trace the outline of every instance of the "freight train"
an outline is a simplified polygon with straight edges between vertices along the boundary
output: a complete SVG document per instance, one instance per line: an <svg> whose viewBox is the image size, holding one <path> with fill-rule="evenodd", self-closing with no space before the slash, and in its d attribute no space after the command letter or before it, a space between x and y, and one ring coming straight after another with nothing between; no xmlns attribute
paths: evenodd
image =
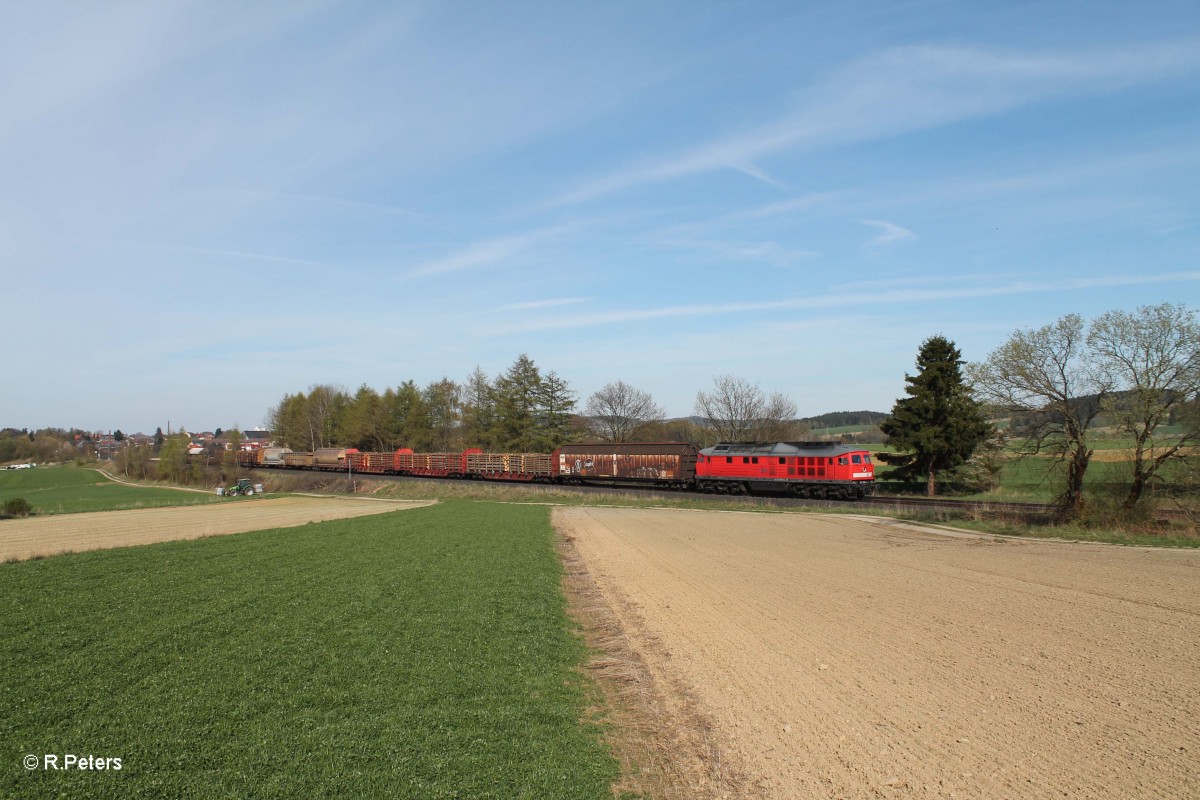
<svg viewBox="0 0 1200 800"><path fill-rule="evenodd" d="M522 453L490 453L474 447L460 452L418 453L407 447L391 452L362 452L352 448L327 448L297 453L282 447L237 453L238 465L248 468L281 468L332 471L362 474L399 475L520 482L636 486L727 494L784 493L799 497L853 500L871 496L874 489L874 466L867 450L826 442L724 442L702 449L693 444L677 442L634 442L567 444L548 454Z"/></svg>

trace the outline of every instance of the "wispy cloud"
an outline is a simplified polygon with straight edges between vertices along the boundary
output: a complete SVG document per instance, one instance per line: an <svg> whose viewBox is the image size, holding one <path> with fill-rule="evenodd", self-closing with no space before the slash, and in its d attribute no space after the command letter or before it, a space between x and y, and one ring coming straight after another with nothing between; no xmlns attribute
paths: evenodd
<svg viewBox="0 0 1200 800"><path fill-rule="evenodd" d="M890 222L883 220L864 220L859 223L877 228L880 232L867 243L872 246L881 246L909 240L914 240L918 238L912 231Z"/></svg>
<svg viewBox="0 0 1200 800"><path fill-rule="evenodd" d="M798 111L750 130L630 166L587 183L557 198L556 205L580 203L625 189L728 168L768 179L760 167L748 168L767 156L797 148L834 145L888 137L1002 112L1054 96L1069 93L1101 93L1172 76L1193 73L1200 67L1200 43L1193 40L1178 40L1138 45L1092 49L1066 53L1001 50L956 46L912 46L889 49L847 65L807 90Z"/></svg>
<svg viewBox="0 0 1200 800"><path fill-rule="evenodd" d="M1178 272L1155 275L1099 277L1050 281L1021 281L989 286L931 289L911 289L870 292L831 293L778 300L672 306L644 309L617 310L565 317L548 317L523 321L496 332L511 333L588 327L608 324L705 315L715 316L767 311L813 309L870 305L929 302L1009 295L1056 293L1100 288L1200 281L1200 272Z"/></svg>
<svg viewBox="0 0 1200 800"><path fill-rule="evenodd" d="M253 197L275 198L286 200L296 200L314 203L400 216L419 218L424 218L426 214L406 208L386 204L347 198L307 193L259 190L242 190L241 194Z"/></svg>
<svg viewBox="0 0 1200 800"><path fill-rule="evenodd" d="M661 244L671 247L676 247L706 251L728 259L762 262L781 267L790 266L798 262L819 257L820 253L811 250L785 247L775 241L751 242L731 242L712 240L686 239L663 239Z"/></svg>
<svg viewBox="0 0 1200 800"><path fill-rule="evenodd" d="M573 297L575 298L558 298L515 303L502 306L500 310L529 310L578 304L587 302L589 298Z"/></svg>
<svg viewBox="0 0 1200 800"><path fill-rule="evenodd" d="M264 253L214 248L196 247L180 245L163 245L169 249L195 253L240 259L256 260L304 266L321 267L326 265L317 261Z"/></svg>
<svg viewBox="0 0 1200 800"><path fill-rule="evenodd" d="M523 234L487 240L469 245L444 257L419 264L399 277L404 279L457 272L490 265L507 260L525 252L534 245L558 235L575 226L565 224Z"/></svg>

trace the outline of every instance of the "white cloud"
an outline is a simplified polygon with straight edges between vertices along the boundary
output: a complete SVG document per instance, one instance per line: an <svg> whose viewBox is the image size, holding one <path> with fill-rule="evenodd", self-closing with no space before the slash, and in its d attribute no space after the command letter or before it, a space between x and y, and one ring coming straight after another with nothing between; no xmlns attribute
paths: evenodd
<svg viewBox="0 0 1200 800"><path fill-rule="evenodd" d="M863 219L860 223L878 228L880 232L868 242L872 246L881 246L909 240L914 240L918 238L912 231L890 222L882 220L869 220Z"/></svg>

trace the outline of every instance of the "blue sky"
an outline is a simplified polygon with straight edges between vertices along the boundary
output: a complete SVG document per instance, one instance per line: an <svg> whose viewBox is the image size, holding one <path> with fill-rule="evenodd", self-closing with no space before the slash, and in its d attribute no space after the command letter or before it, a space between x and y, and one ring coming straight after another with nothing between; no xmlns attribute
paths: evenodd
<svg viewBox="0 0 1200 800"><path fill-rule="evenodd" d="M0 248L6 376L0 395L0 425L138 429L255 426L282 395L321 382L354 388L503 371L521 352L567 379L581 398L618 378L650 392L672 416L691 414L696 393L727 372L791 396L802 414L892 406L922 339L939 332L955 340L968 360L980 360L1018 328L1046 325L1063 315L1200 299L1200 8L1194 2L632 3L147 3L9 4L0 27Z"/></svg>

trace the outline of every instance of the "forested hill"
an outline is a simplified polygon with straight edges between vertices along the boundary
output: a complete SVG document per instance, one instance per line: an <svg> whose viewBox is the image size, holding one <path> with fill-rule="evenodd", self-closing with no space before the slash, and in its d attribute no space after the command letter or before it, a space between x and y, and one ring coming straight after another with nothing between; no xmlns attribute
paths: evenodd
<svg viewBox="0 0 1200 800"><path fill-rule="evenodd" d="M889 415L883 412L869 411L863 411L846 411L832 412L800 420L812 429L830 428L846 426L873 425L880 423Z"/></svg>

